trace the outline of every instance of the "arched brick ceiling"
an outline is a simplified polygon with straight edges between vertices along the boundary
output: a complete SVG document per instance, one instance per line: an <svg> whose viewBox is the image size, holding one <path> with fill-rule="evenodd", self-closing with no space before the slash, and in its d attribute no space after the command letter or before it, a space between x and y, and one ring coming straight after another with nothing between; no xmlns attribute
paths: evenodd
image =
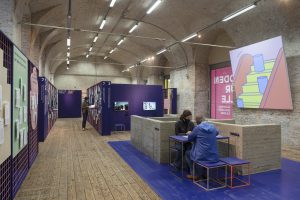
<svg viewBox="0 0 300 200"><path fill-rule="evenodd" d="M121 63L130 63L134 64L142 59L155 54L159 50L171 44L176 40L180 40L190 34L220 19L234 11L253 2L253 0L200 0L164 0L150 15L146 15L146 11L157 0L117 0L115 6L109 11L106 24L103 31L108 32L127 34L129 30L136 22L135 20L142 20L138 27L132 34L142 36L164 38L169 41L160 41L147 39L133 38L128 38L119 46L120 48L110 55L111 60ZM40 38L42 50L40 54L45 55L44 67L48 67L51 73L55 73L58 66L65 61L54 59L66 59L66 55L67 49L66 45L67 31L45 28L39 28L35 27L36 35ZM101 22L107 11L109 6L110 0L72 0L72 23L71 27L97 31ZM31 18L33 23L58 26L66 26L68 7L68 1L64 0L27 0L32 14ZM95 34L86 32L71 32L72 41L71 50L71 59L84 55L87 53ZM182 65L193 60L192 46L184 44L180 46L177 44L166 53L164 55L174 67ZM116 46L122 36L109 36L104 34L100 34L91 55L96 56L106 56L110 50ZM195 38L194 42L209 42L202 39Z"/></svg>

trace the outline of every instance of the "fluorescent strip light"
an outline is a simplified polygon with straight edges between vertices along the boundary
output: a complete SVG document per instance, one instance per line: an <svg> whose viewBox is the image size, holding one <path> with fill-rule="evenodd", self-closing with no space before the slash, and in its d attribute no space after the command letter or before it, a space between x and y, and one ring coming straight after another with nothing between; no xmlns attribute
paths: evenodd
<svg viewBox="0 0 300 200"><path fill-rule="evenodd" d="M108 58L108 56L106 56L105 55L104 60Z"/></svg>
<svg viewBox="0 0 300 200"><path fill-rule="evenodd" d="M123 44L124 39L121 39L117 45L119 46L122 42Z"/></svg>
<svg viewBox="0 0 300 200"><path fill-rule="evenodd" d="M69 70L70 69L67 65L67 70Z"/></svg>
<svg viewBox="0 0 300 200"><path fill-rule="evenodd" d="M67 57L70 57L70 52L67 52Z"/></svg>
<svg viewBox="0 0 300 200"><path fill-rule="evenodd" d="M67 65L71 64L70 63L69 59L68 61L67 59Z"/></svg>
<svg viewBox="0 0 300 200"><path fill-rule="evenodd" d="M102 30L106 22L106 19L104 19L101 24L99 28L100 29Z"/></svg>
<svg viewBox="0 0 300 200"><path fill-rule="evenodd" d="M157 0L151 7L147 12L147 14L149 14L163 1L161 0Z"/></svg>
<svg viewBox="0 0 300 200"><path fill-rule="evenodd" d="M89 50L89 52L91 52L93 48L94 47L90 47Z"/></svg>
<svg viewBox="0 0 300 200"><path fill-rule="evenodd" d="M86 57L87 59L89 56L89 54L87 54Z"/></svg>
<svg viewBox="0 0 300 200"><path fill-rule="evenodd" d="M94 43L98 40L98 36L96 36L93 41Z"/></svg>
<svg viewBox="0 0 300 200"><path fill-rule="evenodd" d="M67 38L67 46L70 47L71 45L71 39L69 38Z"/></svg>
<svg viewBox="0 0 300 200"><path fill-rule="evenodd" d="M248 6L237 11L225 17L222 21L224 22L229 21L229 20L234 18L252 9L256 7L256 5L254 4L249 6Z"/></svg>
<svg viewBox="0 0 300 200"><path fill-rule="evenodd" d="M143 63L147 61L149 59L145 59L140 62Z"/></svg>
<svg viewBox="0 0 300 200"><path fill-rule="evenodd" d="M117 0L112 0L110 4L111 9L114 5L116 1Z"/></svg>
<svg viewBox="0 0 300 200"><path fill-rule="evenodd" d="M109 52L110 54L114 52L114 49L113 49Z"/></svg>
<svg viewBox="0 0 300 200"><path fill-rule="evenodd" d="M70 50L70 47L66 48L69 50Z"/></svg>
<svg viewBox="0 0 300 200"><path fill-rule="evenodd" d="M138 24L136 24L130 29L129 33L131 33L137 28Z"/></svg>
<svg viewBox="0 0 300 200"><path fill-rule="evenodd" d="M136 67L133 65L128 68L130 69Z"/></svg>
<svg viewBox="0 0 300 200"><path fill-rule="evenodd" d="M197 36L197 33L193 33L193 34L188 36L181 41L184 42L185 42Z"/></svg>
<svg viewBox="0 0 300 200"><path fill-rule="evenodd" d="M160 51L155 54L157 55L161 54L167 51L166 50L166 49L164 49L160 50Z"/></svg>

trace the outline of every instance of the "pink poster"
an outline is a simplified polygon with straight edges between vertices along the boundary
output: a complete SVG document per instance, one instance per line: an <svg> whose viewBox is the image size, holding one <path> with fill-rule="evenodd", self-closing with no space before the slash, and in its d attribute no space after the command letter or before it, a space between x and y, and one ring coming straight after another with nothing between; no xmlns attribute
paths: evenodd
<svg viewBox="0 0 300 200"><path fill-rule="evenodd" d="M230 119L232 118L232 114L233 92L232 94L233 79L232 70L230 66L228 67L212 70L211 71L211 118L218 119Z"/></svg>

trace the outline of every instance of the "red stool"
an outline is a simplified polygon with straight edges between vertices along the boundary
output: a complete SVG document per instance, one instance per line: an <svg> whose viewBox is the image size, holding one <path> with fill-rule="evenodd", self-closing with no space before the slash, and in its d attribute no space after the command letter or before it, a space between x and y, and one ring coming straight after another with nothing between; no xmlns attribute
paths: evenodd
<svg viewBox="0 0 300 200"><path fill-rule="evenodd" d="M220 160L228 165L229 171L229 178L227 176L227 179L229 179L229 184L228 187L233 188L241 187L250 185L250 162L248 161L233 157L227 157L225 158L221 158ZM241 174L235 174L235 169L237 172L237 168L242 167L243 167L246 166L247 168L248 175L245 176ZM240 172L239 170L238 173ZM228 181L227 182L228 184Z"/></svg>

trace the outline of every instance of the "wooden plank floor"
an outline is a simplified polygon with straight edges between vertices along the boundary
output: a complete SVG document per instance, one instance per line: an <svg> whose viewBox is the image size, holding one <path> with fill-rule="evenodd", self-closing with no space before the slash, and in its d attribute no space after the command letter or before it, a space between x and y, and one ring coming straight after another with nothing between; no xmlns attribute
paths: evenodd
<svg viewBox="0 0 300 200"><path fill-rule="evenodd" d="M56 123L48 137L44 143L40 143L38 156L15 199L19 200L36 199L40 200L49 199L56 199L63 200L67 199L86 200L108 200L147 199L160 199L158 196L118 155L107 143L107 141L120 140L128 140L130 137L129 133L120 133L105 137L101 136L89 125L87 131L81 131L81 123L80 119L59 119Z"/></svg>

